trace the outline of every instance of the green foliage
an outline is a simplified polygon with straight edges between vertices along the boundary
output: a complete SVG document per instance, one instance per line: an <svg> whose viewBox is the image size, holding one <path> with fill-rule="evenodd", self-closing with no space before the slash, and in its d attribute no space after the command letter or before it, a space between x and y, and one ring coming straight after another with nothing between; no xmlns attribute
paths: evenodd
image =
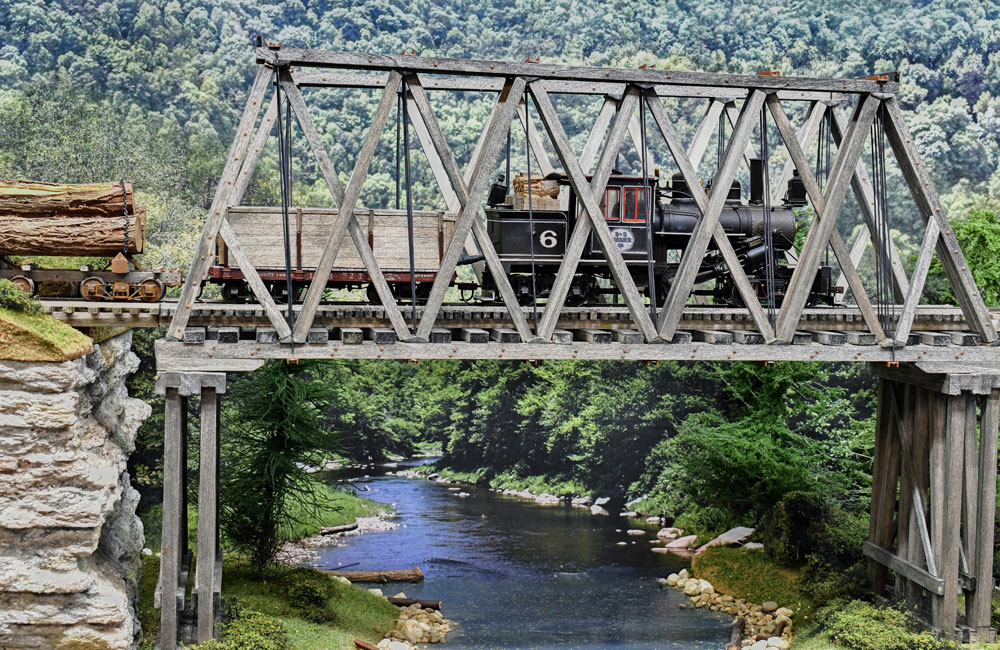
<svg viewBox="0 0 1000 650"><path fill-rule="evenodd" d="M1000 220L994 211L976 209L966 216L952 219L951 224L976 283L987 306L1000 307L1000 266L997 262L1000 257ZM956 300L944 273L940 260L935 256L929 273L928 286L925 292L927 302L934 304L955 304Z"/></svg>
<svg viewBox="0 0 1000 650"><path fill-rule="evenodd" d="M291 650L292 646L289 637L288 631L282 621L274 617L257 612L241 609L238 617L224 624L220 641L214 641L198 646L200 648L210 648L214 650Z"/></svg>
<svg viewBox="0 0 1000 650"><path fill-rule="evenodd" d="M802 591L804 581L800 570L782 565L759 550L730 547L714 547L694 557L692 567L694 575L711 582L717 591L758 603L772 600L793 610L796 625L811 620L815 607L810 597Z"/></svg>
<svg viewBox="0 0 1000 650"><path fill-rule="evenodd" d="M10 310L32 314L41 313L42 309L40 303L27 293L23 291L15 285L9 280L0 278L0 308L10 309Z"/></svg>
<svg viewBox="0 0 1000 650"><path fill-rule="evenodd" d="M780 562L789 563L801 562L817 549L825 532L826 523L828 518L828 506L820 495L802 492L788 492L779 502L771 514L765 537L765 552Z"/></svg>
<svg viewBox="0 0 1000 650"><path fill-rule="evenodd" d="M311 577L304 577L288 586L288 596L289 600L304 608L310 608L324 605L331 595L327 582L322 580Z"/></svg>
<svg viewBox="0 0 1000 650"><path fill-rule="evenodd" d="M920 626L913 614L889 606L879 607L862 601L839 602L821 611L818 615L821 627L837 644L850 650L942 650L955 647L953 643L942 641L930 632L919 632Z"/></svg>
<svg viewBox="0 0 1000 650"><path fill-rule="evenodd" d="M304 470L306 466L319 464L323 448L330 448L334 442L322 424L322 414L331 399L331 393L326 384L316 381L309 373L315 364L270 362L230 390L231 403L239 406L230 412L230 426L225 439L221 524L229 544L240 553L245 555L259 575L284 542L292 537L293 528L307 518L312 519L327 506L316 499L316 479ZM292 503L297 503L305 516L292 512Z"/></svg>

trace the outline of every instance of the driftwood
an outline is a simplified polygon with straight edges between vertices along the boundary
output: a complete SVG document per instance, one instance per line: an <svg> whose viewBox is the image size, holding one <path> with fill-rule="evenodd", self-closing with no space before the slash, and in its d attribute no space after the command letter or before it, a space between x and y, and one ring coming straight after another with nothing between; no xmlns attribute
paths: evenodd
<svg viewBox="0 0 1000 650"><path fill-rule="evenodd" d="M782 634L787 624L787 621L781 621L777 625L772 633L766 634L760 633L754 636L754 641L765 640L772 637L780 637Z"/></svg>
<svg viewBox="0 0 1000 650"><path fill-rule="evenodd" d="M144 247L146 216L144 207L135 207L131 182L126 182L124 196L119 182L83 184L56 184L25 181L0 181L0 254L19 255L35 255L110 256L122 251L125 238L125 208L127 204L129 217L128 253L141 253Z"/></svg>
<svg viewBox="0 0 1000 650"><path fill-rule="evenodd" d="M364 650L379 650L378 647L368 642L361 639L355 638L353 642L357 648L360 648Z"/></svg>
<svg viewBox="0 0 1000 650"><path fill-rule="evenodd" d="M424 576L418 567L411 569L376 571L345 571L341 570L319 569L324 573L334 576L343 577L353 582L383 583L390 582L423 582Z"/></svg>
<svg viewBox="0 0 1000 650"><path fill-rule="evenodd" d="M408 607L415 604L419 604L421 608L436 610L441 610L441 601L436 601L397 597L387 597L386 600L390 603L402 607Z"/></svg>
<svg viewBox="0 0 1000 650"><path fill-rule="evenodd" d="M733 621L730 630L730 638L725 650L740 650L742 638L745 631L746 621L742 616Z"/></svg>
<svg viewBox="0 0 1000 650"><path fill-rule="evenodd" d="M320 532L321 535L333 535L358 529L358 523L354 523L331 527L322 528Z"/></svg>

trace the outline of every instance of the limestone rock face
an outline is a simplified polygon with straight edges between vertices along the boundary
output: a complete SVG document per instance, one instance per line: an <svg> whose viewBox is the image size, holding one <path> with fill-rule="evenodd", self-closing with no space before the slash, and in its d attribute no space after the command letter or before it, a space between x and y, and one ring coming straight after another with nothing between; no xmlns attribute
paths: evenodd
<svg viewBox="0 0 1000 650"><path fill-rule="evenodd" d="M67 362L26 362L0 361L0 649L42 648L133 649L138 639L137 592L143 532L135 511L139 496L130 485L126 464L138 427L150 415L150 406L127 395L124 379L138 368L138 360L131 350L131 333L125 333L99 344L88 356Z"/></svg>

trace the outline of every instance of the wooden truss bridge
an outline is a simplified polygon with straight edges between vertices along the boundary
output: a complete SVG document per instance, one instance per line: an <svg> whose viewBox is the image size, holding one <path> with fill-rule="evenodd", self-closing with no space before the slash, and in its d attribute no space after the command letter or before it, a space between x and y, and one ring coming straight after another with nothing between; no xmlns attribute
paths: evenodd
<svg viewBox="0 0 1000 650"><path fill-rule="evenodd" d="M865 547L874 589L885 594L890 574L895 592L923 613L929 625L948 638L991 640L990 610L1000 371L996 317L985 306L901 114L897 83L887 76L864 79L810 79L767 74L737 75L329 52L259 45L256 54L260 64L199 243L177 303L141 306L46 303L56 317L80 326L168 326L166 339L157 342L158 390L166 396L163 551L157 601L161 609L160 649L211 638L218 631L220 574L217 509L219 404L227 372L251 371L270 358L450 359L779 360L868 362L880 384L871 536ZM598 206L625 140L646 138L636 117L645 110L687 187L701 188L697 170L721 116L732 124L710 192L693 192L699 215L672 284L655 317L633 280ZM360 196L382 134L400 96L455 227L424 305L400 307L361 224ZM289 318L265 285L246 237L233 227L256 167L284 102L294 116L336 206L328 226L310 242L318 253L315 276ZM513 121L521 121L542 174L560 169L584 208L536 322L518 301L480 214ZM750 138L764 111L770 114L789 157L772 195L780 198L797 170L815 213L781 307L762 305L718 219L740 166L755 155ZM875 189L862 156L874 123L882 129L919 213L922 236L914 268L909 275L891 239L881 252L891 260L892 316L866 290L857 268L870 242L879 242ZM381 95L356 161L336 160L328 153L305 99L316 86L373 90ZM497 97L470 160L462 170L428 99L428 92L491 92ZM590 307L566 306L571 284L591 232L600 244L622 302ZM201 396L198 549L195 565L186 546L187 398ZM255 304L232 306L198 297L221 242L246 277ZM323 301L327 280L342 249L357 255L379 299L379 305ZM725 260L745 309L696 304L692 297L701 261L713 245ZM446 304L446 293L464 254L479 255L497 283L497 303L487 305ZM574 150L551 96L564 94L603 96L603 104L581 152ZM828 250L832 252L853 302L827 308L807 307L811 286ZM822 190L806 155L827 113L838 148ZM703 98L704 117L691 143L685 146L663 100ZM933 257L939 259L959 305L939 308L919 305ZM856 197L864 227L848 246L837 223L849 190ZM805 121L795 127L785 107L805 101ZM958 615L958 593L965 592L963 616ZM351 169L346 187L337 173ZM545 151L544 134L558 160Z"/></svg>

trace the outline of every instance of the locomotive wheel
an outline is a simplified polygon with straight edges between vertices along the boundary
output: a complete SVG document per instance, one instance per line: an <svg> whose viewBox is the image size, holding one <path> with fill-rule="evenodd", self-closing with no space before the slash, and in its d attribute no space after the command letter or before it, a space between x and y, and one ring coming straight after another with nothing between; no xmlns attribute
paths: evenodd
<svg viewBox="0 0 1000 650"><path fill-rule="evenodd" d="M149 302L158 302L163 296L165 292L165 287L162 281L155 278L152 278L141 281L138 286L139 290L139 297L142 301Z"/></svg>
<svg viewBox="0 0 1000 650"><path fill-rule="evenodd" d="M37 287L32 279L22 275L11 277L11 282L18 288L30 295L36 295Z"/></svg>
<svg viewBox="0 0 1000 650"><path fill-rule="evenodd" d="M222 290L222 297L225 302L239 304L245 303L249 294L248 288L245 282L241 280L227 280L224 284Z"/></svg>
<svg viewBox="0 0 1000 650"><path fill-rule="evenodd" d="M80 283L80 293L83 298L87 300L103 300L106 296L107 290L107 286L105 281L99 277L92 276L87 278Z"/></svg>

